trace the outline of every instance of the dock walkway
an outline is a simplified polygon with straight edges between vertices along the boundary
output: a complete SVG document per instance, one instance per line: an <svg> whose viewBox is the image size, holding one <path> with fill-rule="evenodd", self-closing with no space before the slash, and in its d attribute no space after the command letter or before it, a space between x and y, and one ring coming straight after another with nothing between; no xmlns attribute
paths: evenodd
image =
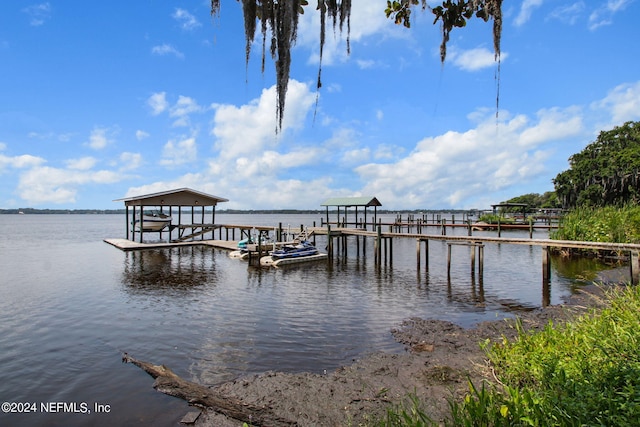
<svg viewBox="0 0 640 427"><path fill-rule="evenodd" d="M375 265L382 265L382 249L383 243L385 248L384 259L386 264L388 245L392 256L392 243L394 239L415 239L417 267L421 266L421 247L424 246L424 260L427 271L429 264L429 240L444 241L449 245L454 244L465 244L475 247L486 244L515 244L542 247L542 274L543 284L549 282L551 269L550 248L569 248L628 253L630 262L630 274L632 283L638 283L640 279L640 244L609 243L544 239L479 236L458 236L442 234L429 234L409 232L382 232L382 227L378 226L377 231L370 231L361 228L333 227L306 227L305 231L312 239L316 236L327 236L328 244L328 258L333 257L333 241L337 238L346 239L350 236L365 237L373 238L375 243ZM215 227L219 232L219 239L180 241L136 242L126 239L105 239L104 241L124 251L149 249L168 248L182 246L204 245L229 250L237 250L237 242L235 238L235 229L240 229L240 237L248 236L251 230L259 232L265 232L273 230L282 230L282 227L269 227L261 226L224 224ZM259 258L267 247L257 248L251 248L252 258ZM222 238L224 228L226 240ZM478 267L482 271L483 265Z"/></svg>

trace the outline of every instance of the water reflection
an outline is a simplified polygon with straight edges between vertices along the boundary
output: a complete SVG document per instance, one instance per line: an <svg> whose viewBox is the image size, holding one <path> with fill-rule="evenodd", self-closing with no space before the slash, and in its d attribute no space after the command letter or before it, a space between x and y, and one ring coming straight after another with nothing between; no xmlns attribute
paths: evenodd
<svg viewBox="0 0 640 427"><path fill-rule="evenodd" d="M192 292L203 286L210 284L215 284L217 275L215 258L217 252L209 248L196 246L157 250L133 251L126 253L122 275L122 282L125 286L125 291L137 294L142 293L164 293L168 291L176 293Z"/></svg>

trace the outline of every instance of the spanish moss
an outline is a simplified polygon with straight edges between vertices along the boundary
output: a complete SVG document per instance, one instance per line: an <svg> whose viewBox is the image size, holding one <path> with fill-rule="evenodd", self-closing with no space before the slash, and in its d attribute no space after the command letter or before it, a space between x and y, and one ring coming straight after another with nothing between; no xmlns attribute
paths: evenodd
<svg viewBox="0 0 640 427"><path fill-rule="evenodd" d="M246 41L245 54L247 68L257 28L257 20L261 22L260 29L262 36L262 55L261 68L264 73L267 44L267 36L271 36L269 50L270 56L274 61L276 73L276 108L277 130L281 130L285 108L285 102L290 74L291 58L291 49L296 43L299 15L304 13L308 0L239 0L242 5ZM429 8L435 16L434 24L440 21L442 28L442 37L440 49L441 62L445 62L447 46L452 29L466 26L466 22L474 16L486 21L493 18L493 37L495 58L498 63L497 79L498 83L498 94L496 102L496 111L498 107L499 89L500 46L502 26L502 0L446 0L440 5L432 8L428 6L426 0L399 0L387 2L386 16L394 19L395 23L410 27L411 7L421 4L423 9ZM352 4L352 0L317 0L317 9L320 14L320 30L319 65L317 81L317 91L322 87L322 62L326 37L327 16L332 22L334 33L338 28L341 34L346 23L346 35L347 53L350 54L350 21ZM211 15L218 16L220 12L220 0L211 0Z"/></svg>

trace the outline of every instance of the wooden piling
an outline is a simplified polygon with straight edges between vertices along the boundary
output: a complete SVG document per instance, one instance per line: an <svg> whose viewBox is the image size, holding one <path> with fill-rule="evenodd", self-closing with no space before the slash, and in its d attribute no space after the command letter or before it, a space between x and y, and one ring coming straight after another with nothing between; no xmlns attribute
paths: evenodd
<svg viewBox="0 0 640 427"><path fill-rule="evenodd" d="M478 242L464 241L451 241L447 243L447 276L450 277L451 261L451 249L453 245L470 246L471 270L472 277L475 277L476 253L476 247L478 250L478 273L481 278L483 274L484 254L484 244Z"/></svg>
<svg viewBox="0 0 640 427"><path fill-rule="evenodd" d="M378 225L375 243L375 258L374 262L377 266L381 264L381 238L382 240L381 233L381 227L382 226Z"/></svg>
<svg viewBox="0 0 640 427"><path fill-rule="evenodd" d="M636 286L639 282L640 276L640 259L638 251L630 251L630 271L631 283Z"/></svg>
<svg viewBox="0 0 640 427"><path fill-rule="evenodd" d="M542 246L542 274L543 284L548 284L550 280L551 271L550 252L550 248L547 246Z"/></svg>

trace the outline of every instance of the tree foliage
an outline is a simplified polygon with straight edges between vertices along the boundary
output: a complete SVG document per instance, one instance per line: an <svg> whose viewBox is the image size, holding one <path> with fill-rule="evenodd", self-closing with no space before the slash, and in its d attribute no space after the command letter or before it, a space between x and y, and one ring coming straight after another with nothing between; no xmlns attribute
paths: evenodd
<svg viewBox="0 0 640 427"><path fill-rule="evenodd" d="M267 36L271 36L269 48L270 55L274 61L276 73L277 103L276 115L278 122L278 129L282 127L286 96L289 80L291 60L291 50L296 41L299 15L304 13L309 4L307 0L238 0L242 5L244 21L246 45L246 59L247 65L259 22L262 39L262 70L264 70L267 47ZM414 6L421 5L423 10L429 8L435 17L434 24L440 22L442 30L442 40L440 48L441 62L446 59L446 46L452 29L466 26L467 21L475 16L485 21L494 19L493 33L495 57L498 61L500 54L500 42L502 23L501 0L444 0L441 5L431 8L425 0L388 0L385 14L397 24L401 24L408 28L411 26L411 11ZM347 45L347 53L350 53L349 35L352 0L318 0L316 9L320 14L320 40L319 51L320 65L318 70L317 89L322 87L321 77L323 50L325 42L327 19L332 24L334 31L338 28L342 34L346 23ZM211 15L219 16L221 0L211 0Z"/></svg>
<svg viewBox="0 0 640 427"><path fill-rule="evenodd" d="M536 193L530 193L515 197L501 203L509 203L526 204L529 210L533 210L542 208L559 208L560 206L555 192L550 191L542 194Z"/></svg>
<svg viewBox="0 0 640 427"><path fill-rule="evenodd" d="M640 122L628 122L609 131L601 131L596 140L588 145L579 153L575 154L569 158L570 168L558 174L554 180L555 190L564 208L584 207L617 206L640 202Z"/></svg>

